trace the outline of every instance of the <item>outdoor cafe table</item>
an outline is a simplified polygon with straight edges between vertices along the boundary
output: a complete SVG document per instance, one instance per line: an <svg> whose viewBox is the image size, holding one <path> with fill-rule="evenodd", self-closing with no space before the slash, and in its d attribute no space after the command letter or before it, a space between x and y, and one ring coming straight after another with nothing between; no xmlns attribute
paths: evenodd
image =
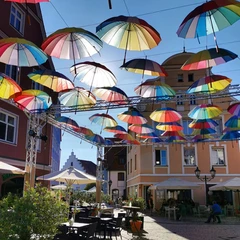
<svg viewBox="0 0 240 240"><path fill-rule="evenodd" d="M81 230L87 228L88 228L88 226L92 223L81 223L75 222L71 225L70 226L69 222L66 222L61 225L65 225L67 227L68 231L69 233L69 231L77 229L77 232L79 235L80 231Z"/></svg>
<svg viewBox="0 0 240 240"><path fill-rule="evenodd" d="M122 206L122 207L126 212L126 217L125 221L126 223L126 227L129 223L130 215L132 212L132 215L136 215L138 210L140 210L140 207L132 206Z"/></svg>
<svg viewBox="0 0 240 240"><path fill-rule="evenodd" d="M105 225L104 226L104 240L106 237L106 230L107 224L114 218L107 218L109 217L104 218L106 217L103 218L95 216L90 216L91 219L100 219L101 224Z"/></svg>

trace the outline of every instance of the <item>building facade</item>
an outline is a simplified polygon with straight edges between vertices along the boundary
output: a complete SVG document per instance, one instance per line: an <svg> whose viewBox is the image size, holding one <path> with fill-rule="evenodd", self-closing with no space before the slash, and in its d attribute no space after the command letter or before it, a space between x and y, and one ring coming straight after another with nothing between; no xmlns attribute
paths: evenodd
<svg viewBox="0 0 240 240"><path fill-rule="evenodd" d="M160 208L162 201L169 198L179 198L180 191L159 191L148 190L149 186L168 179L169 178L179 178L200 184L201 188L194 190L189 190L184 193L186 198L190 198L200 204L206 204L206 194L213 194L208 192L209 187L220 182L236 177L240 177L239 150L239 141L220 141L198 142L196 143L188 141L182 144L174 143L167 143L163 142L144 146L132 146L128 147L127 168L127 190L128 194L136 194L143 197L148 201L149 192L154 196L154 204L157 209ZM147 106L141 112L148 120L148 124L155 128L158 123L151 120L148 116L157 108L169 107L178 111L183 116L179 123L184 127L183 132L188 140L191 138L191 134L193 129L188 126L192 120L188 116L189 111L200 104L209 104L210 100L206 98L201 99L193 95L186 100L186 91L191 84L202 77L206 76L206 70L190 71L184 71L180 68L193 53L183 53L175 55L167 59L162 65L169 75L161 80L169 85L175 90L177 97L175 102L171 101ZM230 97L225 97L224 100L217 98L212 100L214 105L219 106L223 111L221 115L214 120L219 124L215 129L216 133L212 136L217 138L221 135L224 128L224 123L232 116L226 111L231 102L237 100ZM216 177L210 181L205 189L205 183L196 178L195 171L197 165L201 171L201 175L210 177L210 170L213 166L216 171ZM230 202L237 204L235 193L225 193L226 195L222 192L220 198L226 198Z"/></svg>

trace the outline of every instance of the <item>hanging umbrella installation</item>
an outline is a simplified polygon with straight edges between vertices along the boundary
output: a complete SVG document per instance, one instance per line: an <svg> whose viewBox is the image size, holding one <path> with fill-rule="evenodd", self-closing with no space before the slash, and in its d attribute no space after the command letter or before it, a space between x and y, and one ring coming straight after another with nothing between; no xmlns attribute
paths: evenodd
<svg viewBox="0 0 240 240"><path fill-rule="evenodd" d="M129 126L128 129L139 134L146 134L154 132L154 130L150 125L146 124L133 124Z"/></svg>
<svg viewBox="0 0 240 240"><path fill-rule="evenodd" d="M131 107L126 111L117 115L118 119L122 121L126 122L130 124L143 124L147 122L147 120L136 108L132 107Z"/></svg>
<svg viewBox="0 0 240 240"><path fill-rule="evenodd" d="M15 97L16 94L21 92L22 90L20 86L16 83L16 81L11 78L3 73L0 73L0 98L5 99L9 99Z"/></svg>
<svg viewBox="0 0 240 240"><path fill-rule="evenodd" d="M102 130L106 130L105 131L117 134L118 133L122 134L126 134L127 132L122 126L118 125L116 126L110 127L106 127Z"/></svg>
<svg viewBox="0 0 240 240"><path fill-rule="evenodd" d="M75 131L81 134L86 135L90 135L88 136L93 135L94 135L94 134L91 129L85 127L79 126L78 128L74 129Z"/></svg>
<svg viewBox="0 0 240 240"><path fill-rule="evenodd" d="M28 77L32 80L38 83L51 89L55 92L59 92L69 90L74 88L74 86L70 79L68 78L64 75L58 72L46 69L44 70L38 70L28 74Z"/></svg>
<svg viewBox="0 0 240 240"><path fill-rule="evenodd" d="M159 136L154 132L149 133L143 134L144 133L140 134L135 135L140 138L147 139L159 138Z"/></svg>
<svg viewBox="0 0 240 240"><path fill-rule="evenodd" d="M126 56L127 50L136 51L140 51L147 50L151 49L155 47L160 43L161 39L160 34L150 25L142 19L136 17L132 17L126 16L120 15L122 16L113 17L106 20L96 27L96 31L97 35L105 42L110 45L125 50L123 65L126 61Z"/></svg>
<svg viewBox="0 0 240 240"><path fill-rule="evenodd" d="M86 135L85 138L90 141L94 143L94 144L101 145L105 144L105 142L104 138L97 134L92 134L94 135Z"/></svg>
<svg viewBox="0 0 240 240"><path fill-rule="evenodd" d="M75 130L77 130L79 127L76 121L68 117L64 116L59 116L61 117L57 117L55 120L57 121L62 125L68 126L74 129Z"/></svg>
<svg viewBox="0 0 240 240"><path fill-rule="evenodd" d="M129 134L128 133L126 134L116 134L115 133L114 138L118 138L123 140L127 142L128 143L138 145L140 145L140 142L138 141L133 137Z"/></svg>
<svg viewBox="0 0 240 240"><path fill-rule="evenodd" d="M224 125L229 128L239 129L240 131L240 118L237 116L233 116L227 120Z"/></svg>
<svg viewBox="0 0 240 240"><path fill-rule="evenodd" d="M199 129L210 128L214 128L219 125L218 124L218 123L212 119L195 119L197 120L193 120L189 125L190 128Z"/></svg>
<svg viewBox="0 0 240 240"><path fill-rule="evenodd" d="M197 135L192 138L191 141L197 143L198 142L202 142L211 138L212 138L211 135L207 134L203 135Z"/></svg>
<svg viewBox="0 0 240 240"><path fill-rule="evenodd" d="M240 117L240 102L237 102L232 104L228 107L227 111L233 115Z"/></svg>
<svg viewBox="0 0 240 240"><path fill-rule="evenodd" d="M183 127L181 126L182 125L176 122L167 122L165 123L160 123L156 126L156 130L157 129L161 131L179 131L183 130Z"/></svg>
<svg viewBox="0 0 240 240"><path fill-rule="evenodd" d="M161 108L157 109L153 112L150 114L150 118L154 121L163 123L174 122L175 122L181 119L182 118L181 114L180 114L175 110L171 108L167 107L168 108Z"/></svg>
<svg viewBox="0 0 240 240"><path fill-rule="evenodd" d="M103 126L106 127L113 127L118 125L115 119L111 116L107 114L101 113L103 114L97 114L99 113L95 114L90 117L89 118L90 121Z"/></svg>

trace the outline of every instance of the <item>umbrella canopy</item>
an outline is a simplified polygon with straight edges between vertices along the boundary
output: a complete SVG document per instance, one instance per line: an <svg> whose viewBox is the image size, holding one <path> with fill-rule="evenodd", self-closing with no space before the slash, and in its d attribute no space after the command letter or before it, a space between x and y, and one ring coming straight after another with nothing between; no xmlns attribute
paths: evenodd
<svg viewBox="0 0 240 240"><path fill-rule="evenodd" d="M88 174L77 169L76 169L72 166L68 168L63 170L50 173L49 174L37 177L37 180L43 180L52 181L65 182L70 186L73 184L82 184L95 183L96 181L96 177Z"/></svg>
<svg viewBox="0 0 240 240"><path fill-rule="evenodd" d="M193 142L201 142L209 139L212 138L211 135L207 134L203 135L198 135L194 136L191 140Z"/></svg>
<svg viewBox="0 0 240 240"><path fill-rule="evenodd" d="M144 75L159 76L167 76L167 73L161 65L154 61L147 59L142 59L138 58L129 61L122 65L120 68L130 72L136 73Z"/></svg>
<svg viewBox="0 0 240 240"><path fill-rule="evenodd" d="M50 70L44 69L46 70L38 70L33 72L29 74L28 75L29 78L38 83L51 89L56 92L59 92L72 89L74 88L74 86L70 79L68 78L64 75L58 72L57 72Z"/></svg>
<svg viewBox="0 0 240 240"><path fill-rule="evenodd" d="M3 73L0 73L0 98L5 99L9 99L14 97L15 95L16 94L21 92L22 90L20 86L16 83L16 81L11 78Z"/></svg>
<svg viewBox="0 0 240 240"><path fill-rule="evenodd" d="M238 177L234 177L236 178L233 178L224 182L222 182L213 186L208 189L211 191L219 191L234 190L232 191L240 190L240 178Z"/></svg>
<svg viewBox="0 0 240 240"><path fill-rule="evenodd" d="M184 134L180 131L166 131L160 135L166 137L171 137L175 136L184 137Z"/></svg>
<svg viewBox="0 0 240 240"><path fill-rule="evenodd" d="M183 143L187 141L187 139L181 136L172 136L168 138L164 141L166 142L171 143Z"/></svg>
<svg viewBox="0 0 240 240"><path fill-rule="evenodd" d="M160 43L161 39L160 34L151 26L145 21L139 18L126 16L120 15L122 16L113 17L106 20L96 27L96 31L97 35L105 42L110 45L121 49L125 49L125 54L123 63L125 63L126 57L126 50L141 51L151 49L155 47Z"/></svg>
<svg viewBox="0 0 240 240"><path fill-rule="evenodd" d="M4 0L7 1L14 2L23 4L27 3L38 4L36 3L47 2L51 1L49 0Z"/></svg>
<svg viewBox="0 0 240 240"><path fill-rule="evenodd" d="M52 102L51 97L46 93L42 91L38 90L31 89L29 90L25 90L21 92L21 94L14 98L14 101L19 108L23 110L26 109L31 112L41 112L46 110L51 106Z"/></svg>
<svg viewBox="0 0 240 240"><path fill-rule="evenodd" d="M162 83L160 78L155 78L157 79L151 79L147 80L143 83L138 86L134 89L135 92L142 97L146 98L153 97L168 99L175 96L176 94L174 90L168 85L164 83Z"/></svg>
<svg viewBox="0 0 240 240"><path fill-rule="evenodd" d="M143 116L136 108L132 107L131 107L126 111L117 115L118 118L122 121L132 124L143 124L147 122L147 119L144 117Z"/></svg>
<svg viewBox="0 0 240 240"><path fill-rule="evenodd" d="M167 107L168 108L160 108L156 110L150 114L150 117L153 121L165 123L171 122L175 122L181 119L182 117L177 111L171 108Z"/></svg>
<svg viewBox="0 0 240 240"><path fill-rule="evenodd" d="M216 130L215 130L211 128L204 128L200 129L194 129L194 131L190 134L193 135L206 135L216 133Z"/></svg>
<svg viewBox="0 0 240 240"><path fill-rule="evenodd" d="M75 107L78 109L89 109L95 105L96 103L96 99L94 95L89 91L88 91L85 89L80 87L76 87L76 88L69 91L61 94L59 97L59 102L65 106L71 107Z"/></svg>
<svg viewBox="0 0 240 240"><path fill-rule="evenodd" d="M238 57L239 56L230 51L225 49L219 48L217 52L215 48L213 48L209 49L203 50L197 53L192 55L183 65L181 68L183 70L196 70L209 68L225 63L234 59Z"/></svg>
<svg viewBox="0 0 240 240"><path fill-rule="evenodd" d="M0 174L12 173L13 174L25 174L25 171L21 169L11 165L4 162L0 161Z"/></svg>
<svg viewBox="0 0 240 240"><path fill-rule="evenodd" d="M115 133L126 134L127 132L122 126L118 125L116 126L110 127L106 127L102 130L106 130L104 131Z"/></svg>
<svg viewBox="0 0 240 240"><path fill-rule="evenodd" d="M170 178L166 180L158 183L151 186L150 187L149 189L154 190L158 189L159 190L169 189L178 190L195 189L200 188L200 184L199 186L197 183L180 179L181 178Z"/></svg>
<svg viewBox="0 0 240 240"><path fill-rule="evenodd" d="M189 125L190 128L198 129L209 128L213 128L219 125L218 124L218 123L212 119L206 119L200 120L202 119L196 119L198 120L193 120Z"/></svg>
<svg viewBox="0 0 240 240"><path fill-rule="evenodd" d="M163 131L179 131L183 130L183 128L179 123L175 122L169 122L165 123L159 123L156 127L156 129Z"/></svg>
<svg viewBox="0 0 240 240"><path fill-rule="evenodd" d="M94 135L94 134L91 129L85 127L79 126L78 128L74 129L76 132L86 135Z"/></svg>
<svg viewBox="0 0 240 240"><path fill-rule="evenodd" d="M236 102L238 103L234 103L229 106L227 110L228 112L235 116L240 117L240 102Z"/></svg>
<svg viewBox="0 0 240 240"><path fill-rule="evenodd" d="M133 124L129 126L128 129L134 132L141 134L146 134L154 132L154 130L150 125L146 124Z"/></svg>
<svg viewBox="0 0 240 240"><path fill-rule="evenodd" d="M75 129L78 129L79 127L76 121L68 117L64 116L59 116L61 117L57 117L56 120L57 121L59 122L63 125L65 125Z"/></svg>
<svg viewBox="0 0 240 240"><path fill-rule="evenodd" d="M111 127L116 126L118 125L115 119L111 116L107 114L102 113L101 115L100 113L98 114L99 113L95 114L90 117L89 118L90 121L103 126L106 127L106 126Z"/></svg>
<svg viewBox="0 0 240 240"><path fill-rule="evenodd" d="M62 184L58 184L60 185L55 185L50 187L51 189L56 190L66 190L67 188L67 186Z"/></svg>
<svg viewBox="0 0 240 240"><path fill-rule="evenodd" d="M137 137L145 139L149 139L158 138L160 137L154 132L150 132L152 133L142 134L137 134Z"/></svg>
<svg viewBox="0 0 240 240"><path fill-rule="evenodd" d="M2 62L6 64L12 65L20 67L28 67L41 65L47 61L47 55L38 47L33 43L22 38L4 38L0 40L0 62Z"/></svg>
<svg viewBox="0 0 240 240"><path fill-rule="evenodd" d="M97 134L92 134L94 135L87 135L85 136L87 140L88 140L94 143L99 144L105 144L105 142L104 138Z"/></svg>
<svg viewBox="0 0 240 240"><path fill-rule="evenodd" d="M211 104L203 104L199 105L194 108L189 112L188 116L193 119L202 119L200 120L210 119L214 118L218 116L222 113L222 109L219 107L215 105Z"/></svg>
<svg viewBox="0 0 240 240"><path fill-rule="evenodd" d="M146 140L145 138L143 142L145 143L149 142L147 143L163 143L163 140L159 138L146 138Z"/></svg>
<svg viewBox="0 0 240 240"><path fill-rule="evenodd" d="M93 90L93 94L94 94L99 98L108 102L113 102L119 104L126 104L128 102L128 98L125 92L121 90L121 89L114 86L115 87L102 87L96 88Z"/></svg>
<svg viewBox="0 0 240 240"><path fill-rule="evenodd" d="M231 132L227 132L223 134L220 138L222 140L235 140L240 139L240 135L239 131L229 131Z"/></svg>
<svg viewBox="0 0 240 240"><path fill-rule="evenodd" d="M237 116L233 116L227 120L224 125L227 127L232 128L236 128L234 129L239 128L240 130L240 118Z"/></svg>
<svg viewBox="0 0 240 240"><path fill-rule="evenodd" d="M117 81L117 80L114 74L105 66L99 63L87 61L73 65L70 69L70 71L75 77L73 78L75 78L88 85L88 86L99 87L112 87L116 85Z"/></svg>
<svg viewBox="0 0 240 240"><path fill-rule="evenodd" d="M230 85L232 81L231 79L221 75L212 75L205 77L201 78L195 82L188 88L186 92L190 94L195 93L205 93L209 94L218 92L223 90Z"/></svg>

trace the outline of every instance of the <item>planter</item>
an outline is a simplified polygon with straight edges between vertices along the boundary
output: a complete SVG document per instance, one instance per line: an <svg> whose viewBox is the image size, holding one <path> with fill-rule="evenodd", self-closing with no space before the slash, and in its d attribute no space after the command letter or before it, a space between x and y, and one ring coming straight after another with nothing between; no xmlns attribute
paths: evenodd
<svg viewBox="0 0 240 240"><path fill-rule="evenodd" d="M141 231L142 221L138 220L139 221L134 221L130 220L131 231L134 233L137 233Z"/></svg>

